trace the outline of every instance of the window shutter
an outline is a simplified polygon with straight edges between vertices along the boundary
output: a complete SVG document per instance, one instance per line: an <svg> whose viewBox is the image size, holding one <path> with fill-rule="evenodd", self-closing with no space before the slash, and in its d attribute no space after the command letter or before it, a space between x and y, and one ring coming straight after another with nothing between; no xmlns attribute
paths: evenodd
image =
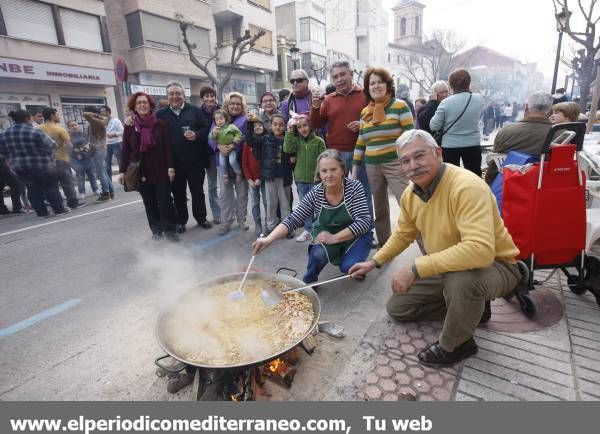
<svg viewBox="0 0 600 434"><path fill-rule="evenodd" d="M0 6L5 23L8 36L19 38L44 42L54 44L58 43L51 6L46 4L29 0L0 0Z"/></svg>
<svg viewBox="0 0 600 434"><path fill-rule="evenodd" d="M180 50L180 32L178 23L175 21L149 14L143 12L142 19L142 23L144 39L147 45L174 50Z"/></svg>
<svg viewBox="0 0 600 434"><path fill-rule="evenodd" d="M102 39L101 38L99 17L94 15L79 12L68 9L61 8L60 13L65 39L66 46L88 49L98 51L103 51Z"/></svg>

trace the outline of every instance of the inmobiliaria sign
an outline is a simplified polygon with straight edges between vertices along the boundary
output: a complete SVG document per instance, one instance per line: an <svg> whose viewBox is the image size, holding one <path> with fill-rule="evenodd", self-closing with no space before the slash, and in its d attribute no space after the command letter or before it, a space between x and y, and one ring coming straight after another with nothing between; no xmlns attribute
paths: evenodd
<svg viewBox="0 0 600 434"><path fill-rule="evenodd" d="M79 66L40 62L28 60L0 57L0 77L5 77L27 79L64 82L73 83L81 83L105 85L115 85L116 82L113 69L105 69L91 68Z"/></svg>

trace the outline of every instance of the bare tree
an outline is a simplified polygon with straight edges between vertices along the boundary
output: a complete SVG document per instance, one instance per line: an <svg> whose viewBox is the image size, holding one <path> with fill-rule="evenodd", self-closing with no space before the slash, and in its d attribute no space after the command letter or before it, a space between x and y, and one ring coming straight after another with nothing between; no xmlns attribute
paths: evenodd
<svg viewBox="0 0 600 434"><path fill-rule="evenodd" d="M456 33L450 30L438 30L434 31L429 39L426 39L423 45L404 50L406 51L399 55L400 63L403 67L401 72L404 77L419 84L422 92L428 92L436 81L448 78L453 59L458 52L464 45L464 41L457 36Z"/></svg>
<svg viewBox="0 0 600 434"><path fill-rule="evenodd" d="M188 40L188 29L194 27L193 23L185 20L182 14L176 13L175 18L179 23L183 38L183 42L187 49L191 62L205 74L212 83L220 97L223 98L223 91L229 82L235 69L239 64L240 59L246 54L250 52L259 38L266 34L265 30L261 29L255 35L251 35L249 30L245 30L244 34L234 39L231 43L232 50L227 68L227 72L220 79L210 70L210 63L214 61L215 65L220 60L223 49L230 44L221 44L217 42L216 46L212 50L209 46L209 55L207 59L202 61L194 54L193 50L197 48L196 44Z"/></svg>
<svg viewBox="0 0 600 434"><path fill-rule="evenodd" d="M568 0L553 0L555 15L562 11L568 15L577 13L583 24L576 29L572 28L571 20L567 19L565 26L561 29L574 41L584 47L578 51L578 55L569 65L574 71L578 79L580 86L580 106L584 112L590 95L591 84L595 77L596 66L594 58L600 47L600 42L595 35L596 25L600 19L600 14L597 13L596 6L597 0L589 0L586 2L581 0L577 0L577 6L574 11L570 10Z"/></svg>
<svg viewBox="0 0 600 434"><path fill-rule="evenodd" d="M321 64L323 65L316 64L312 61L310 65L310 70L312 71L313 75L317 81L317 83L320 87L321 82L325 77L327 73L327 64L325 63Z"/></svg>

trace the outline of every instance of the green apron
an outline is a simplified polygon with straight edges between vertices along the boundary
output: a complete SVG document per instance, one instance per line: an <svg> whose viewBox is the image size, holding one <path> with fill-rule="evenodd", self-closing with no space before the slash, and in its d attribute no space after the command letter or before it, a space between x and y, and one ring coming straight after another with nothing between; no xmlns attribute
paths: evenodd
<svg viewBox="0 0 600 434"><path fill-rule="evenodd" d="M313 227L312 236L314 240L320 232L327 232L335 234L351 225L354 221L347 209L347 208L344 200L336 207L330 208L322 207L318 217ZM331 244L322 244L326 251L328 256L329 262L334 265L339 266L345 253L356 240L352 239L341 243Z"/></svg>

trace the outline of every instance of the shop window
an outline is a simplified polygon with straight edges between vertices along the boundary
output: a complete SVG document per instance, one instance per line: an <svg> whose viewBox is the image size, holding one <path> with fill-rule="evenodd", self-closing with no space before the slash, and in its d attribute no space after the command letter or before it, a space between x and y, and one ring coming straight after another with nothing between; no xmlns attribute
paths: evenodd
<svg viewBox="0 0 600 434"><path fill-rule="evenodd" d="M232 78L229 82L224 89L224 93L228 93L233 91L241 93L248 96L257 96L256 85L255 80L239 79Z"/></svg>
<svg viewBox="0 0 600 434"><path fill-rule="evenodd" d="M272 54L273 47L273 40L271 31L265 30L266 33L264 35L257 39L253 49L263 52L263 53ZM250 33L253 35L257 34L260 30L260 28L251 24L249 26Z"/></svg>
<svg viewBox="0 0 600 434"><path fill-rule="evenodd" d="M47 4L35 1L27 0L0 0L0 8L5 23L7 35L12 37L38 41L54 44L58 44L57 35L51 6Z"/></svg>
<svg viewBox="0 0 600 434"><path fill-rule="evenodd" d="M99 51L103 51L103 47L100 28L100 21L98 16L83 13L67 9L60 8L60 16L65 38L65 44L68 46L81 48Z"/></svg>
<svg viewBox="0 0 600 434"><path fill-rule="evenodd" d="M87 106L93 106L100 107L106 104L105 98L67 97L62 97L60 98L63 116L63 121L65 125L70 121L74 120L78 123L86 135L88 125L83 116L84 108Z"/></svg>

